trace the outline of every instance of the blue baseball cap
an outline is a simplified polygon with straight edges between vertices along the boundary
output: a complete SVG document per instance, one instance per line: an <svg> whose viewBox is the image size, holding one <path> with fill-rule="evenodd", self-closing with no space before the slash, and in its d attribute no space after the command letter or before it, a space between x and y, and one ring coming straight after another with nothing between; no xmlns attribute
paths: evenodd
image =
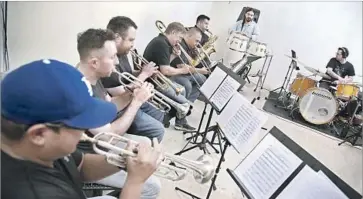
<svg viewBox="0 0 363 199"><path fill-rule="evenodd" d="M84 129L90 129L100 127L114 120L117 114L117 110L114 104L92 97L92 89L89 83L81 73L71 65L55 60L42 59L23 65L6 75L2 81L1 86L1 115L9 120L19 123L30 125L40 123L62 123L71 128Z"/></svg>

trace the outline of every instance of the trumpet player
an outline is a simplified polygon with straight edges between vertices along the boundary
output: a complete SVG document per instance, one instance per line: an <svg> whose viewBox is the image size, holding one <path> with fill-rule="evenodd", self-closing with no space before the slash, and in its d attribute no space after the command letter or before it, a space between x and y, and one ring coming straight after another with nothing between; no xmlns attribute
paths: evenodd
<svg viewBox="0 0 363 199"><path fill-rule="evenodd" d="M209 73L208 69L205 67L201 68L195 68L195 73L191 74L180 75L170 76L171 79L179 84L183 85L186 91L186 98L193 103L198 97L199 97L200 93L198 89L206 81L206 77L204 75ZM182 67L182 65L186 64L190 64L187 55L190 58L196 58L195 54L197 50L197 46L200 42L202 38L202 34L198 29L193 27L189 29L184 37L181 41L180 44L187 54L181 53L181 55L173 60L170 65L173 67L178 68Z"/></svg>
<svg viewBox="0 0 363 199"><path fill-rule="evenodd" d="M185 75L190 73L194 69L187 65L183 65L179 68L175 68L170 66L170 62L178 55L173 54L173 52L185 34L186 30L182 23L174 22L169 24L165 31L165 33L161 33L156 37L151 40L146 47L144 51L143 57L147 60L151 61L158 65L161 73L167 77L171 77L179 75ZM162 90L158 88L160 92L174 100L179 103L189 103L189 100L185 97L185 93L177 95L174 89ZM187 121L186 117L180 118L176 117L175 122L175 129L183 131L192 131L196 129L189 125ZM169 113L164 116L164 126L167 127L170 125L170 121L175 115L175 111Z"/></svg>
<svg viewBox="0 0 363 199"><path fill-rule="evenodd" d="M82 182L95 181L120 172L119 168L108 163L104 155L86 154L76 150L76 146L86 129L98 128L111 122L116 117L117 111L115 104L91 97L89 86L84 80L84 76L72 66L58 60L35 60L20 67L11 72L2 80L1 89L1 179L1 198L22 199L61 199L68 198L87 199L82 190ZM152 149L150 145L142 143L138 146L128 145L129 150L136 148L138 152L137 157L130 157L126 159L128 173L121 193L118 198L122 199L139 198L152 198L150 197L142 197L149 189L146 183L160 163L161 149L156 139ZM110 199L110 196L102 196L97 199Z"/></svg>
<svg viewBox="0 0 363 199"><path fill-rule="evenodd" d="M115 68L119 73L127 72L136 76L140 80L144 82L159 70L155 67L155 63L150 62L149 64L143 66L142 71L135 71L133 65L132 59L128 56L130 51L134 46L134 42L136 38L137 26L133 20L124 16L118 16L111 18L106 28L115 33L115 37L118 63ZM164 113L150 105L149 103L143 103L139 110L137 112L127 132L131 134L135 134L149 137L150 138L157 137L160 142L165 132L164 127L162 123L164 118ZM103 85L111 96L118 96L124 94L125 90L120 81L118 73L112 73L111 76L101 78L102 85ZM125 113L126 109L125 109L120 112Z"/></svg>
<svg viewBox="0 0 363 199"><path fill-rule="evenodd" d="M78 68L80 72L84 75L83 81L87 84L90 94L96 98L99 98L105 101L114 103L117 107L118 111L126 109L122 113L117 115L112 122L106 124L98 128L91 128L86 131L86 135L92 136L102 132L108 132L124 136L132 140L140 142L150 143L150 138L144 137L149 135L138 135L126 133L142 105L152 97L151 93L153 89L152 84L146 82L140 87L134 89L132 93L128 92L122 96L113 97L109 96L108 92L103 86L100 79L104 77L109 77L112 73L119 62L117 55L116 38L115 34L111 30L95 29L89 29L79 35L77 42L77 47L80 58L80 62ZM127 176L126 172L121 171L98 182L98 183L116 187L123 187ZM148 187L146 187L142 195L142 198L156 198L159 192L160 186L159 180L155 177L150 177L147 183ZM77 147L85 152L94 153L91 143L81 141ZM101 112L91 112L99 117L104 117ZM115 143L116 146L124 147L124 143Z"/></svg>

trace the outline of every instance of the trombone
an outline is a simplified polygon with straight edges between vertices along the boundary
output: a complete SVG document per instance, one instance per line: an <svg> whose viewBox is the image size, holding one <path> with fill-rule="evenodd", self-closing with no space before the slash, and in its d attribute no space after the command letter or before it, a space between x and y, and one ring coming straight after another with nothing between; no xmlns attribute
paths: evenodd
<svg viewBox="0 0 363 199"><path fill-rule="evenodd" d="M180 44L178 42L177 46L173 46L175 52L176 51L178 50L175 48L179 48L181 51L186 57L190 66L191 66L195 69L196 64L192 61L194 61ZM163 34L165 33L166 27L164 23L162 21L158 20L155 23L155 24L160 32ZM189 73L192 77L195 82L198 86L199 87L201 87L191 71L189 69L188 71ZM175 53L183 64L186 65L186 64L182 58L180 54ZM209 68L207 66L208 71L211 72ZM198 75L202 75L200 74L197 72Z"/></svg>
<svg viewBox="0 0 363 199"><path fill-rule="evenodd" d="M178 87L169 79L165 76L159 71L156 74L151 77L151 79L160 89L165 90L170 86L175 90L177 95L178 95L182 92L184 88L180 87ZM142 66L140 65L142 64L149 64L149 61L148 61L143 57L135 52L131 50L130 52L132 55L133 56L140 60L141 62L141 64L140 64L139 63L135 63L139 70L142 70Z"/></svg>
<svg viewBox="0 0 363 199"><path fill-rule="evenodd" d="M153 89L152 93L153 95L149 101L147 102L155 108L160 110L164 112L169 112L171 109L170 105L175 108L176 112L176 117L180 118L184 118L188 113L190 109L190 104L188 103L180 104L178 103L154 89ZM131 90L128 86L128 83L124 82L124 80L126 80L131 83L137 86L137 87L141 87L142 83L142 81L136 78L136 77L129 73L125 72L121 73L115 70L114 72L118 74L120 83L128 89Z"/></svg>
<svg viewBox="0 0 363 199"><path fill-rule="evenodd" d="M154 175L168 179L174 181L178 181L184 179L187 173L188 169L192 171L194 178L197 182L202 184L208 182L213 176L215 172L211 156L203 155L196 160L197 161L187 159L180 156L173 155L168 153L165 153L161 164L156 171ZM126 158L130 156L136 156L136 153L133 151L129 151L125 149L118 147L113 144L118 143L125 143L130 142L137 144L135 141L131 140L119 135L111 133L99 133L92 138L83 133L81 140L91 142L93 146L94 151L98 154L106 156L107 162L114 165L122 168L126 168ZM176 166L172 166L176 164L180 165L183 167Z"/></svg>

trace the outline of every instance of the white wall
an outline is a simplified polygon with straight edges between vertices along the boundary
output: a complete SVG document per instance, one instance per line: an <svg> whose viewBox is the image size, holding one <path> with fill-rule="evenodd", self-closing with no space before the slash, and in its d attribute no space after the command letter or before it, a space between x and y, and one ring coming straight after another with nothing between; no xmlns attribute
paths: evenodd
<svg viewBox="0 0 363 199"><path fill-rule="evenodd" d="M259 22L261 33L259 40L268 44L274 55L266 82L266 88L272 88L280 86L286 73L290 60L283 54L290 54L290 49L294 49L299 57L305 64L317 68L324 69L327 62L335 53L338 46L346 46L350 51L349 61L353 63L357 74L362 74L362 2L357 2L9 2L9 36L8 41L9 45L10 67L15 68L24 63L35 59L46 58L57 58L73 64L78 61L78 55L76 49L76 37L78 33L89 28L105 28L109 19L118 15L130 16L139 26L138 36L136 42L136 47L142 52L149 41L159 33L154 24L156 20L161 20L166 24L173 21L179 21L188 26L194 25L196 17L200 14L208 14L211 18L210 30L219 36L217 44L217 53L213 58L221 58L226 47L227 30L235 21L244 6L250 6L261 10ZM253 66L258 69L262 65L263 60L258 60Z"/></svg>
<svg viewBox="0 0 363 199"><path fill-rule="evenodd" d="M166 25L173 21L178 21L182 23L186 26L191 26L195 24L196 17L200 14L210 14L212 3L206 2L9 2L9 45L10 67L13 69L26 62L43 58L56 58L74 64L78 62L78 54L76 48L76 38L78 33L90 28L105 28L108 22L112 17L120 15L129 17L133 19L139 27L138 35L135 44L139 51L143 51L149 41L159 33L155 25L155 20L162 20Z"/></svg>
<svg viewBox="0 0 363 199"><path fill-rule="evenodd" d="M268 44L274 55L266 81L266 88L274 88L280 86L286 73L291 60L283 55L286 54L291 54L290 50L294 49L297 53L298 58L307 65L324 70L327 62L335 53L338 46L346 46L350 51L349 61L355 66L356 74L362 74L362 2L229 2L214 2L212 7L211 16L214 25L219 27L214 27L214 31L219 37L217 48L217 57L222 57L225 49L225 42L227 38L227 30L236 20L244 6L254 7L261 11L260 17L258 22L261 32L260 41ZM258 68L262 66L264 60L258 60L253 66Z"/></svg>

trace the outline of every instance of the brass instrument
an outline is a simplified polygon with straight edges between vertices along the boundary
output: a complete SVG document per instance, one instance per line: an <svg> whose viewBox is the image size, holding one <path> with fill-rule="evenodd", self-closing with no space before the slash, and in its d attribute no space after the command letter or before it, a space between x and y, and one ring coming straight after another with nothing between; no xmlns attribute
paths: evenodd
<svg viewBox="0 0 363 199"><path fill-rule="evenodd" d="M177 95L178 95L182 92L184 88L182 87L177 87L170 79L165 76L159 71L150 78L160 89L165 90L170 86L175 90ZM142 70L142 66L140 65L143 64L147 64L149 63L145 58L133 51L130 51L130 52L134 57L138 58L141 62L141 64L138 64L140 63L135 63L139 70Z"/></svg>
<svg viewBox="0 0 363 199"><path fill-rule="evenodd" d="M165 152L163 160L154 175L168 179L174 181L182 180L186 176L188 169L193 171L193 175L196 181L202 184L208 182L213 176L215 172L211 156L203 155L195 161L184 158L180 156L173 155ZM83 133L81 140L93 143L93 148L96 153L105 156L108 163L115 165L122 168L126 168L126 157L131 156L136 156L135 152L131 151L115 146L114 144L122 142L123 143L132 142L136 144L136 142L128 139L119 135L111 133L99 133L92 138ZM172 166L168 161L175 164L179 164L186 168L181 168L176 166ZM169 174L174 174L173 176Z"/></svg>
<svg viewBox="0 0 363 199"><path fill-rule="evenodd" d="M157 109L159 109L163 111L169 112L171 108L170 105L176 110L176 117L180 118L184 118L188 113L190 109L190 104L188 103L181 104L176 102L158 91L154 89L153 91L152 91L154 95L153 96L148 103ZM124 82L124 79L137 86L137 87L141 87L142 83L142 81L136 78L136 77L129 73L125 72L121 73L117 71L115 71L119 76L119 80L121 84L128 88L126 82Z"/></svg>

